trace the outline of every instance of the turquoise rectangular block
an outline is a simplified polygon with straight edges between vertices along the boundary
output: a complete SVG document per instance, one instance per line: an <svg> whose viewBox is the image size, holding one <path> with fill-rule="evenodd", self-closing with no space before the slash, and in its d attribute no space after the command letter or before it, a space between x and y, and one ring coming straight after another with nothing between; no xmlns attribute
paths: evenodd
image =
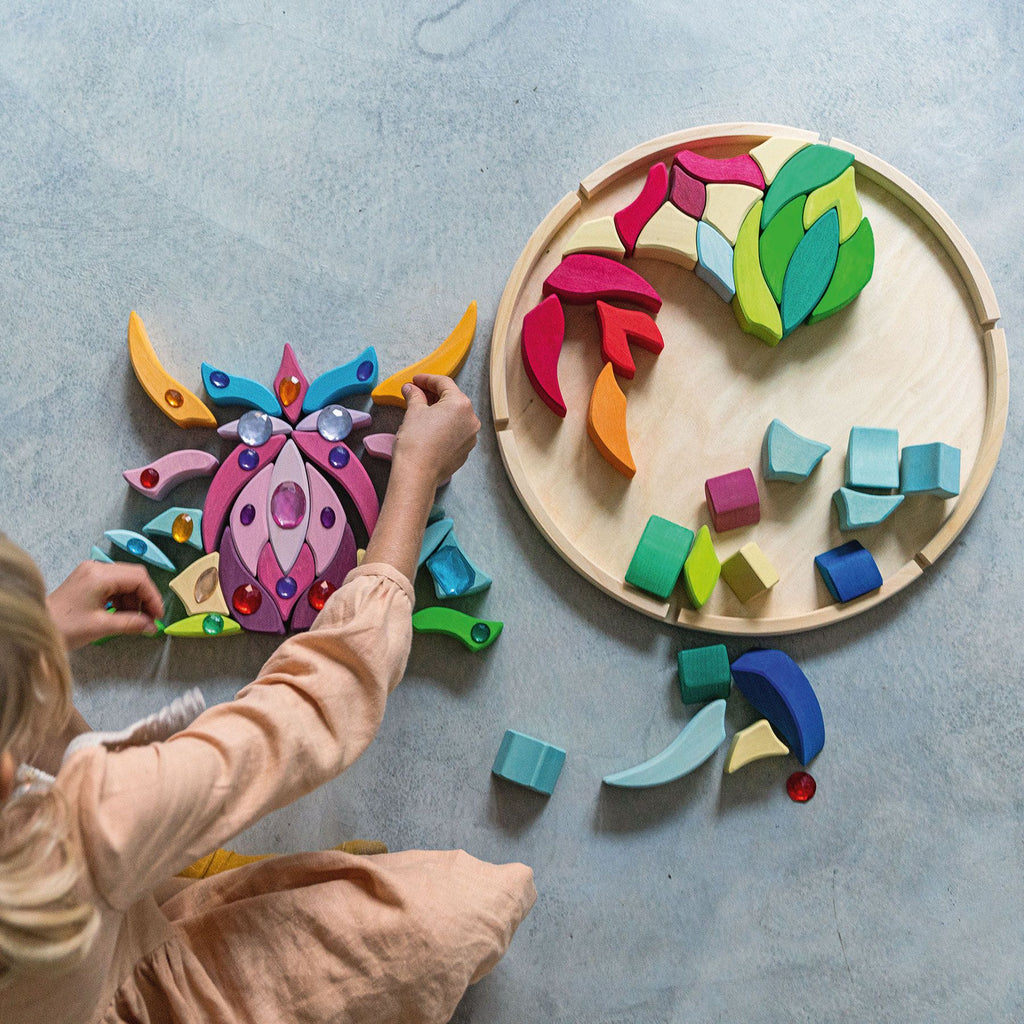
<svg viewBox="0 0 1024 1024"><path fill-rule="evenodd" d="M955 497L960 491L961 452L958 448L942 443L936 443L908 446L903 449L900 470L900 491L904 494L923 494L944 498Z"/></svg>
<svg viewBox="0 0 1024 1024"><path fill-rule="evenodd" d="M846 487L857 489L887 491L899 489L900 484L899 453L899 435L896 429L853 427L850 432L846 466Z"/></svg>
<svg viewBox="0 0 1024 1024"><path fill-rule="evenodd" d="M691 704L720 699L727 699L731 690L732 677L727 650L724 645L719 644L679 651L677 658L681 697L684 704Z"/></svg>
<svg viewBox="0 0 1024 1024"><path fill-rule="evenodd" d="M551 794L557 781L566 757L566 751L553 745L510 729L505 732L492 768L493 774L545 795Z"/></svg>

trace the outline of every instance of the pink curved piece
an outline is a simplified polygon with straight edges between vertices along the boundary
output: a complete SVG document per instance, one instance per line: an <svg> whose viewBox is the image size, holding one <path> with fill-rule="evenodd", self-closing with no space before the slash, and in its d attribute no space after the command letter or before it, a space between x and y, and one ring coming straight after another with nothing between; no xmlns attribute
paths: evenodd
<svg viewBox="0 0 1024 1024"><path fill-rule="evenodd" d="M238 445L221 465L209 487L203 509L202 534L204 549L208 554L217 549L219 538L227 520L228 513L235 498L255 473L274 459L284 445L286 437L282 435L273 435L263 446L251 449L257 456L257 462L250 471L239 465L239 455L249 450L245 444Z"/></svg>
<svg viewBox="0 0 1024 1024"><path fill-rule="evenodd" d="M211 454L197 450L187 449L170 453L143 467L124 471L122 475L133 489L153 500L160 500L172 489L185 481L198 477L214 475L220 461ZM143 482L144 473L147 481L152 481L152 486L146 486Z"/></svg>
<svg viewBox="0 0 1024 1024"><path fill-rule="evenodd" d="M763 191L766 187L763 174L757 162L748 154L725 159L709 158L688 150L682 150L675 155L675 162L697 179L709 183L732 183L752 186Z"/></svg>
<svg viewBox="0 0 1024 1024"><path fill-rule="evenodd" d="M257 571L259 555L269 539L267 511L273 467L271 463L262 468L246 483L230 510L229 523L237 552L246 568L254 575ZM250 504L255 512L252 519L247 525L242 522L242 510Z"/></svg>
<svg viewBox="0 0 1024 1024"><path fill-rule="evenodd" d="M563 419L566 415L566 406L560 390L557 371L557 366L564 338L564 315L558 295L551 294L524 316L522 332L521 353L525 371L534 389L550 410Z"/></svg>
<svg viewBox="0 0 1024 1024"><path fill-rule="evenodd" d="M344 406L348 411L351 417L353 430L362 429L371 425L372 419L370 413ZM296 424L295 429L302 431L316 431L318 418L321 410L316 410L305 417Z"/></svg>
<svg viewBox="0 0 1024 1024"><path fill-rule="evenodd" d="M274 463L270 482L268 503L265 507L268 520L269 537L276 556L284 572L289 572L298 556L305 539L309 521L309 490L305 463L294 441L289 437ZM281 492L286 489L287 495Z"/></svg>
<svg viewBox="0 0 1024 1024"><path fill-rule="evenodd" d="M632 255L637 240L644 227L665 201L668 189L668 170L663 163L655 163L650 167L643 189L634 201L614 215L614 223L628 255Z"/></svg>
<svg viewBox="0 0 1024 1024"><path fill-rule="evenodd" d="M308 545L304 544L290 571L284 573L275 555L272 545L268 543L260 554L257 577L274 600L283 621L287 622L290 614L299 597L305 593L313 582L315 577L315 568L313 556ZM287 579L294 585L295 589L291 597L284 597L278 587L279 582Z"/></svg>
<svg viewBox="0 0 1024 1024"><path fill-rule="evenodd" d="M328 481L311 465L306 465L309 489L310 509L306 540L313 553L316 573L323 572L338 550L346 524L346 515L338 498Z"/></svg>
<svg viewBox="0 0 1024 1024"><path fill-rule="evenodd" d="M544 295L557 294L563 301L573 304L585 304L601 299L631 302L655 314L661 308L661 298L649 283L641 276L616 260L593 254L576 253L566 256L545 280L542 290Z"/></svg>
<svg viewBox="0 0 1024 1024"><path fill-rule="evenodd" d="M238 440L238 427L240 420L237 419L219 426L217 431L218 435L229 440ZM292 428L289 423L276 417L269 417L272 429L272 434L286 434L290 433Z"/></svg>
<svg viewBox="0 0 1024 1024"><path fill-rule="evenodd" d="M302 404L309 386L307 379L301 370L290 344L285 343L282 359L279 370L275 378L273 390L281 404L284 414L291 423L295 425L301 414ZM281 381L289 377L294 377L299 383L299 389L295 398L286 406L280 392Z"/></svg>
<svg viewBox="0 0 1024 1024"><path fill-rule="evenodd" d="M381 460L391 461L393 454L395 435L391 433L378 433L364 436L363 441L366 454Z"/></svg>
<svg viewBox="0 0 1024 1024"><path fill-rule="evenodd" d="M697 220L701 219L706 203L706 185L691 175L678 164L674 164L671 171L669 191L669 199L678 209Z"/></svg>
<svg viewBox="0 0 1024 1024"><path fill-rule="evenodd" d="M285 626L273 597L245 567L239 558L230 529L225 529L220 549L219 574L222 593L232 616L248 631L281 634L285 632ZM237 589L251 584L260 593L261 599L258 609L250 615L242 614L235 605L233 599Z"/></svg>
<svg viewBox="0 0 1024 1024"><path fill-rule="evenodd" d="M292 436L299 448L331 477L338 481L351 498L369 536L373 533L379 511L379 503L374 487L365 469L352 451L344 443L327 441L317 433L295 431ZM333 466L330 461L331 452L337 450L347 453L347 460L343 466Z"/></svg>
<svg viewBox="0 0 1024 1024"><path fill-rule="evenodd" d="M339 588L347 575L357 564L357 552L355 540L351 526L346 523L341 543L334 557L324 571L315 579L314 585L326 579L334 588ZM319 612L308 602L309 588L301 594L292 614L291 625L292 630L308 629Z"/></svg>

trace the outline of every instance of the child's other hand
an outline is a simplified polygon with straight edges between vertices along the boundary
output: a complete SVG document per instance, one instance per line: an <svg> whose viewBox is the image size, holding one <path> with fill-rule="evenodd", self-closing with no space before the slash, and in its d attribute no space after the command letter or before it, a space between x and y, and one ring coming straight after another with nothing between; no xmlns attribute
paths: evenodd
<svg viewBox="0 0 1024 1024"><path fill-rule="evenodd" d="M140 634L156 632L155 619L163 614L163 604L159 591L143 566L127 563L105 563L89 561L79 565L47 598L47 607L70 652L98 639L115 634ZM111 601L114 607L113 612L106 608Z"/></svg>
<svg viewBox="0 0 1024 1024"><path fill-rule="evenodd" d="M394 459L430 472L435 486L455 473L465 462L476 441L476 437L481 425L470 400L448 376L420 374L402 389L408 408L395 442Z"/></svg>

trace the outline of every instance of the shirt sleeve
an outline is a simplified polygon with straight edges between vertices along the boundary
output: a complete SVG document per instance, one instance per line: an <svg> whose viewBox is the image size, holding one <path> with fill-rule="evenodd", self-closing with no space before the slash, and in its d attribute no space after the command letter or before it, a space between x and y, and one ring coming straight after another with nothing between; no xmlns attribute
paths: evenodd
<svg viewBox="0 0 1024 1024"><path fill-rule="evenodd" d="M250 683L232 701L207 709L188 728L163 742L112 752L100 747L87 748L71 756L57 778L57 788L63 790L98 894L112 906L123 910L165 879L269 813L333 778L363 752L379 728L387 697L404 673L411 642L412 586L406 578L388 565L376 564L357 567L329 600L309 631L286 639Z"/></svg>

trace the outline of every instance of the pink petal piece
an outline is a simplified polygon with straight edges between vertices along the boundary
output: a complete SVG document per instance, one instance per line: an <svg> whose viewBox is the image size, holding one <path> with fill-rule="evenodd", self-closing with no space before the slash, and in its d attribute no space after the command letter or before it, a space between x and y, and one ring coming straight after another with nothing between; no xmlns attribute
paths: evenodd
<svg viewBox="0 0 1024 1024"><path fill-rule="evenodd" d="M273 597L245 567L239 558L230 529L226 529L223 535L220 551L219 569L221 588L227 605L232 615L247 631L284 634L285 627ZM236 590L247 585L252 586L259 592L261 598L258 609L247 615L240 613L233 601Z"/></svg>
<svg viewBox="0 0 1024 1024"><path fill-rule="evenodd" d="M379 511L379 502L371 480L362 464L344 443L327 441L317 433L296 431L292 435L299 448L332 478L338 481L351 498L369 536L373 533Z"/></svg>
<svg viewBox="0 0 1024 1024"><path fill-rule="evenodd" d="M325 580L335 589L340 587L347 575L357 564L357 552L355 540L351 526L346 523L341 543L336 554L327 567L316 579L311 586L315 586ZM308 629L319 612L309 603L309 591L308 587L301 595L292 613L291 626L292 630Z"/></svg>
<svg viewBox="0 0 1024 1024"><path fill-rule="evenodd" d="M525 371L536 392L552 412L563 419L566 415L566 406L560 390L557 372L557 365L564 338L564 315L558 295L551 294L525 315L523 321L521 351Z"/></svg>
<svg viewBox="0 0 1024 1024"><path fill-rule="evenodd" d="M315 579L314 559L309 546L304 544L290 571L285 573L275 557L272 545L268 543L260 555L258 569L258 579L274 600L283 621L287 621L296 602L308 589ZM292 596L283 596L290 591Z"/></svg>
<svg viewBox="0 0 1024 1024"><path fill-rule="evenodd" d="M692 176L679 165L674 163L671 173L669 192L669 199L678 209L697 220L701 219L706 203L706 188L705 184Z"/></svg>
<svg viewBox="0 0 1024 1024"><path fill-rule="evenodd" d="M709 183L731 183L748 185L763 191L766 187L763 174L759 165L749 154L723 159L710 158L688 150L682 150L675 155L675 160L681 167L698 180Z"/></svg>
<svg viewBox="0 0 1024 1024"><path fill-rule="evenodd" d="M123 476L130 486L140 493L153 500L160 500L172 489L185 481L198 477L213 475L219 466L219 460L211 454L197 450L187 449L170 453L143 467L124 471Z"/></svg>
<svg viewBox="0 0 1024 1024"><path fill-rule="evenodd" d="M309 386L307 379L301 370L290 344L285 343L281 364L274 382L274 393L280 402L285 416L294 425L301 416L302 404ZM298 388L291 387L286 389L286 393L282 395L281 383L291 378L298 382ZM291 401L286 405L284 401L285 397L291 397ZM294 390L294 395L289 394Z"/></svg>
<svg viewBox="0 0 1024 1024"><path fill-rule="evenodd" d="M542 290L544 295L557 294L563 301L573 304L586 304L600 299L631 302L655 314L660 308L663 300L643 277L615 260L592 254L571 254L563 259L544 282Z"/></svg>
<svg viewBox="0 0 1024 1024"><path fill-rule="evenodd" d="M313 553L316 573L322 573L335 555L341 542L346 522L346 515L334 490L318 470L311 465L307 465L306 469L309 487L310 517L306 540Z"/></svg>
<svg viewBox="0 0 1024 1024"><path fill-rule="evenodd" d="M363 441L366 454L378 459L391 462L395 439L395 435L391 433L379 433L364 436Z"/></svg>
<svg viewBox="0 0 1024 1024"><path fill-rule="evenodd" d="M305 541L309 518L309 491L305 463L294 441L289 437L274 463L269 490L269 500L265 510L268 520L269 539L284 573L289 573Z"/></svg>
<svg viewBox="0 0 1024 1024"><path fill-rule="evenodd" d="M345 406L351 417L353 430L363 429L371 425L372 418L369 413ZM321 410L316 410L305 417L296 424L295 429L302 431L316 431L318 420Z"/></svg>
<svg viewBox="0 0 1024 1024"><path fill-rule="evenodd" d="M650 167L645 184L638 197L627 207L615 214L614 223L625 248L627 256L632 254L638 237L647 223L665 201L668 189L668 170L664 164L656 163Z"/></svg>
<svg viewBox="0 0 1024 1024"><path fill-rule="evenodd" d="M262 468L245 485L231 508L229 519L229 525L238 555L248 570L253 574L257 573L259 555L269 539L267 512L273 466L268 464ZM252 511L242 512L248 508Z"/></svg>

